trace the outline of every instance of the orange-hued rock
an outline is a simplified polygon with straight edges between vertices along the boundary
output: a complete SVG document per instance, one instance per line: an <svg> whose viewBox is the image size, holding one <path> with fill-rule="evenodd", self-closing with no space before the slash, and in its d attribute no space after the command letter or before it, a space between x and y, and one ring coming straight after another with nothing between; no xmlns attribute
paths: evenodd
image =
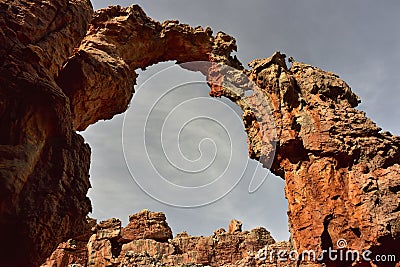
<svg viewBox="0 0 400 267"><path fill-rule="evenodd" d="M0 266L37 266L54 250L57 244L83 231L85 226L85 218L91 208L90 202L86 195L90 185L89 181L90 149L81 136L72 131L72 121L68 99L54 80L62 66L85 35L93 12L90 2L85 0L63 1L1 1L0 6L0 167L0 239L3 243L0 253Z"/></svg>
<svg viewBox="0 0 400 267"><path fill-rule="evenodd" d="M193 28L188 25L172 20L161 23L155 21L148 17L139 6L133 5L126 8L115 6L100 10L95 13L88 32L75 54L65 64L57 80L59 85L70 99L73 119L73 127L77 130L83 130L100 119L110 119L117 113L121 113L126 110L133 94L136 77L136 69L144 69L149 66L162 61L174 60L178 62L201 61L208 61L213 50L219 58L230 58L230 52L236 48L235 39L225 34L219 33L213 38L211 29L199 27Z"/></svg>
<svg viewBox="0 0 400 267"><path fill-rule="evenodd" d="M233 234L231 233L241 232L242 230L242 222L241 222L237 220L231 220L229 225L228 228L228 233L229 233Z"/></svg>
<svg viewBox="0 0 400 267"><path fill-rule="evenodd" d="M0 251L0 266L38 266L60 244L58 249L49 260L68 264L80 255L83 242L87 244L88 265L97 266L125 264L161 266L163 262L172 266L187 263L207 265L272 266L280 262L261 263L251 254L269 240L263 229L244 233L235 221L226 232L220 229L211 237L191 237L183 234L170 241L172 235L163 215L147 211L135 216L125 230L117 219L99 223L89 241L90 225L85 217L91 210L90 200L86 197L89 187L90 148L75 130L83 130L97 121L125 111L133 95L137 69L168 60L183 62L202 60L225 64L238 69L238 73L220 74L221 66L215 63L209 68L197 69L207 76L213 97L227 97L243 109L243 120L248 136L249 156L259 161L284 179L291 235L290 246L299 253L313 249L318 254L330 248L336 249L338 239L346 239L346 249L361 250L369 249L374 254L393 254L400 260L400 138L382 131L363 112L355 109L360 100L337 75L303 63L295 62L288 68L283 54L278 52L269 58L251 61L249 70L244 70L240 62L229 54L236 49L235 38L221 32L213 36L211 29L180 24L176 21L156 22L149 18L139 6L111 7L94 12L89 0L61 0L47 1L8 0L0 2L0 239L7 242ZM320 262L304 260L295 264L306 266L337 265L325 258ZM250 96L241 89L247 86L244 74L257 85ZM382 266L380 262L346 262L361 266ZM142 245L153 252L139 252ZM123 244L128 251L121 256ZM233 86L223 86L224 81ZM67 240L77 240L75 245Z"/></svg>
<svg viewBox="0 0 400 267"><path fill-rule="evenodd" d="M280 105L273 108L277 125L281 133L278 137L277 153L272 170L282 175L286 182L285 192L289 205L288 213L294 247L300 252L306 249L314 249L318 252L329 247L338 248L337 241L344 238L347 242L347 249L362 250L369 249L375 253L381 252L394 253L400 258L400 251L393 248L400 246L399 210L400 166L400 139L386 132L382 132L363 112L355 109L360 100L350 89L348 85L336 75L306 64L295 62L289 70L277 64L273 64L263 70L257 70L257 66L253 67L252 75L262 89ZM273 83L276 88L270 88Z"/></svg>
<svg viewBox="0 0 400 267"><path fill-rule="evenodd" d="M400 138L383 131L365 116L364 112L355 109L360 100L351 90L348 85L335 74L300 62L294 62L290 69L286 66L285 56L277 52L272 57L253 61L249 65L252 69L246 72L258 86L253 94L266 99L275 123L277 135L276 140L271 140L268 129L264 130L260 125L268 125L268 116L256 118L252 111L245 110L243 118L249 140L249 156L256 159L268 153L261 151L272 141L276 141L276 151L271 170L286 180L285 192L289 205L288 214L294 249L299 253L306 250L314 250L318 255L329 248L338 249L337 241L344 238L347 242L346 249L362 251L369 248L374 254L392 254L400 258L400 212ZM215 87L216 92L210 95L232 95L228 88ZM253 110L261 110L265 107L255 101ZM231 99L240 105L241 100L240 93L238 98ZM325 258L323 262L330 264L329 260Z"/></svg>
<svg viewBox="0 0 400 267"><path fill-rule="evenodd" d="M114 218L101 222L93 229L94 233L86 243L77 243L72 246L70 241L59 246L41 267L57 266L62 267L77 264L84 266L165 266L252 266L276 266L276 258L259 259L260 251L270 248L288 248L290 244L286 242L275 243L269 232L265 228L259 227L249 231L234 231L230 233L223 231L217 231L211 236L191 236L185 232L179 234L174 238L163 213L145 210L130 216L129 224L121 229L120 221ZM135 233L131 232L128 240L124 235L127 231L134 231L134 227L138 229ZM238 225L238 220L232 220L230 224Z"/></svg>
<svg viewBox="0 0 400 267"><path fill-rule="evenodd" d="M124 241L129 241L139 239L151 239L162 242L168 241L168 239L172 239L172 232L166 221L166 218L164 214L160 212L152 212L148 210L142 210L140 213L134 214L129 217L129 224L123 228L122 232L121 237Z"/></svg>
<svg viewBox="0 0 400 267"><path fill-rule="evenodd" d="M59 244L57 248L56 248L51 255L41 267L50 267L69 266L72 264L86 266L88 257L87 246L87 242L83 241L79 241L72 239L70 239L67 241Z"/></svg>
<svg viewBox="0 0 400 267"><path fill-rule="evenodd" d="M79 265L86 266L88 259L88 253L87 244L89 239L92 235L95 230L97 225L95 219L87 218L86 228L83 234L73 239L70 239L65 242L60 243L50 256L46 259L45 263L40 266L43 267L49 267L70 266L71 264L75 264L75 267L79 267Z"/></svg>

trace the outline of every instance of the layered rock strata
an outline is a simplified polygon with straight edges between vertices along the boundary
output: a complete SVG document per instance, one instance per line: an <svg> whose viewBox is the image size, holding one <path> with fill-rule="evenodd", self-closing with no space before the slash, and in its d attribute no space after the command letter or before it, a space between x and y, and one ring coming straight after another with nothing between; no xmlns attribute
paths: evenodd
<svg viewBox="0 0 400 267"><path fill-rule="evenodd" d="M278 247L290 248L288 242L276 243L267 230L261 227L248 231L242 231L240 222L236 220L231 221L228 229L235 229L228 232L221 228L211 236L191 236L185 232L179 234L173 239L171 230L167 224L165 215L159 212L152 212L145 210L130 216L129 223L126 227L121 227L121 222L117 219L110 219L99 223L92 230L93 234L87 243L72 239L60 244L58 247L41 267L85 266L196 266L277 266L277 257L259 260L257 256L261 249L271 250Z"/></svg>
<svg viewBox="0 0 400 267"><path fill-rule="evenodd" d="M173 21L168 21L162 24L147 17L140 7L134 5L128 8L112 7L94 13L89 0L21 1L3 1L0 5L0 97L1 101L0 112L0 176L0 238L9 242L1 252L0 261L7 266L35 266L44 260L59 243L69 237L79 236L86 226L86 216L91 209L90 201L86 196L89 186L90 148L76 132L101 119L110 119L113 115L125 111L134 91L135 70L165 60L189 61L194 60L208 60L213 48L226 55L236 46L233 38L221 33L214 38L210 29L195 28Z"/></svg>
<svg viewBox="0 0 400 267"><path fill-rule="evenodd" d="M91 208L90 202L86 195L89 185L90 149L81 136L72 131L72 123L69 100L55 81L63 64L73 52L74 48L78 46L85 34L93 13L90 1L76 1L1 1L0 6L0 164L0 238L3 243L0 255L0 266L28 266L36 264L52 251L57 243L61 242L67 236L75 236L84 231L86 215Z"/></svg>
<svg viewBox="0 0 400 267"><path fill-rule="evenodd" d="M400 182L400 138L383 131L361 111L355 108L360 101L347 84L335 74L301 62L294 62L289 69L285 62L285 55L278 52L269 58L252 61L249 65L251 69L245 73L259 86L254 88L254 95L265 99L275 124L276 139L270 140L269 129L259 125L268 125L269 116L256 118L253 112L245 110L244 121L249 138L249 156L259 160L269 142L275 142L276 148L271 171L285 179L285 193L289 206L288 214L294 249L300 254L307 250L313 250L320 256L324 250L335 249L363 251L369 249L372 253L371 259L380 254L393 255L400 259ZM218 85L214 94L232 96L229 87L222 89ZM233 100L243 107L244 93L237 93ZM252 101L253 110L262 110L266 107L256 101ZM335 264L326 256L321 262L327 264ZM346 240L346 246L337 242L342 239ZM362 261L358 264L371 264ZM388 263L374 262L379 265Z"/></svg>
<svg viewBox="0 0 400 267"><path fill-rule="evenodd" d="M35 266L42 262L60 242L84 235L88 226L86 216L91 208L86 194L89 187L90 148L76 132L101 119L107 119L126 110L133 93L137 68L143 68L161 61L172 60L179 62L202 60L224 63L240 70L258 85L253 94L262 97L268 105L277 131L275 157L271 158L271 136L262 122L269 116L257 118L253 109L266 114L266 107L255 102L252 110L242 103L246 93L212 85L210 96L226 96L244 109L244 122L248 135L250 157L263 161L260 155L267 155L272 162L271 170L286 180L285 192L289 203L288 211L293 247L300 252L311 249L319 253L329 248L338 248L336 241L346 239L348 249L360 250L369 249L375 254L393 254L399 259L400 206L399 157L400 138L380 129L360 111L355 109L359 100L346 83L334 74L303 63L295 62L288 69L284 55L277 53L267 59L256 60L250 63L251 70L244 70L236 58L229 55L236 48L235 40L222 32L213 36L209 28L193 28L175 21L157 22L147 17L140 7L134 5L128 8L110 7L93 13L90 2L85 0L27 1L6 1L0 3L0 145L0 238L8 243L0 253L1 266ZM323 264L335 265L324 258ZM216 69L202 72L210 74Z"/></svg>

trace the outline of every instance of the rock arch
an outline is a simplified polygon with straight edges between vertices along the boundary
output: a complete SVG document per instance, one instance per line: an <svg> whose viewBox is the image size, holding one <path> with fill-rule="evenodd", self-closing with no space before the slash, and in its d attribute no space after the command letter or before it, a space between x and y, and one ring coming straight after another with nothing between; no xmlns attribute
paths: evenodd
<svg viewBox="0 0 400 267"><path fill-rule="evenodd" d="M11 241L1 256L4 263L15 263L15 259L20 259L19 264L25 266L39 264L65 237L80 235L86 226L85 217L90 210L90 202L86 195L89 184L90 148L75 131L84 129L91 124L125 111L134 91L136 69L167 60L187 61L206 60L227 64L243 71L259 86L261 92L272 104L272 111L278 131L276 155L271 170L285 179L293 246L300 252L306 249L314 249L319 252L342 238L347 240L348 248L390 252L398 254L400 226L399 217L400 138L380 130L364 113L356 109L359 99L337 75L303 63L294 62L290 69L286 66L284 54L276 53L268 59L256 60L250 63L251 70L244 70L240 62L229 54L236 49L235 39L221 32L214 36L209 28L193 28L175 21L157 22L147 17L140 7L134 5L127 8L111 7L93 13L89 1L36 1L33 5L21 0L3 3L0 21L1 56L0 89L1 101L0 114L1 136L0 158L1 170L0 192L1 236ZM250 158L259 159L262 148L261 129L251 113L245 113L244 122L248 133ZM230 91L220 87L211 87L210 96L226 96L240 105L240 95L233 97Z"/></svg>

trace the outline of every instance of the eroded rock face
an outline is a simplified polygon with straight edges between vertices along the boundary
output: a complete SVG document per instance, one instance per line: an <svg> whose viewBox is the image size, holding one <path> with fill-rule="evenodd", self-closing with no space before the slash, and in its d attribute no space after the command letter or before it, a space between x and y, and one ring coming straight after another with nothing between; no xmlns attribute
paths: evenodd
<svg viewBox="0 0 400 267"><path fill-rule="evenodd" d="M285 56L278 52L268 59L256 60L250 63L251 70L246 73L258 86L254 94L263 96L269 103L278 134L276 140L276 153L271 170L286 180L285 192L289 205L288 213L294 248L301 254L304 250L315 250L318 255L329 248L339 249L337 241L344 238L347 242L346 249L361 251L368 249L375 255L380 253L393 254L399 260L400 224L399 206L400 200L399 157L400 138L387 132L382 132L363 112L355 109L360 100L337 75L300 62L294 62L290 69L286 67ZM249 156L258 160L267 141L262 139L267 135L253 115L245 112L243 117L249 138ZM218 86L211 95L230 95L229 88L222 90ZM241 97L234 99L240 106ZM329 264L326 258L322 261ZM262 109L263 105L255 108Z"/></svg>
<svg viewBox="0 0 400 267"><path fill-rule="evenodd" d="M69 236L79 235L85 225L85 218L91 207L86 193L90 185L88 178L90 158L90 147L84 143L83 138L71 130L72 126L71 114L69 110L69 100L57 85L54 80L63 64L79 44L84 36L93 12L89 1L77 0L73 1L1 1L0 6L0 165L0 238L3 243L0 253L0 266L28 266L37 264L54 249L55 245Z"/></svg>
<svg viewBox="0 0 400 267"><path fill-rule="evenodd" d="M166 218L164 214L160 212L151 212L148 210L142 210L140 213L129 216L129 224L124 228L122 232L121 237L124 241L129 241L139 239L152 239L157 241L164 242L168 241L168 239L172 239L172 232L166 221Z"/></svg>
<svg viewBox="0 0 400 267"><path fill-rule="evenodd" d="M258 260L257 253L261 250L274 247L275 243L282 247L282 243L276 243L267 230L261 227L248 231L242 231L236 227L234 232L227 232L221 229L210 236L191 236L185 232L179 234L174 238L163 213L145 210L130 216L130 223L122 229L119 219L110 219L99 223L93 230L93 234L87 242L87 248L83 243L73 240L60 244L53 253L41 267L69 266L73 264L80 264L84 266L200 266L262 266L276 266L276 259L271 257L272 261L268 260ZM234 220L235 226L240 221ZM127 239L127 233L131 233ZM285 243L287 247L290 245Z"/></svg>
<svg viewBox="0 0 400 267"><path fill-rule="evenodd" d="M133 5L126 8L116 6L100 10L95 13L86 36L79 47L77 52L71 57L61 71L57 81L70 100L74 129L81 130L101 119L111 119L115 114L124 112L127 108L133 94L136 77L136 69L144 69L149 66L162 61L174 60L178 62L199 61L208 61L212 50L221 58L229 58L230 52L236 48L235 40L231 37L222 33L213 38L211 28L204 29L200 27L193 28L177 21L166 21L162 24L153 20L147 16L139 6Z"/></svg>
<svg viewBox="0 0 400 267"><path fill-rule="evenodd" d="M237 47L233 38L220 32L213 36L209 28L195 28L172 21L160 23L148 18L140 8L134 5L128 8L110 7L94 13L90 4L87 0L20 1L3 1L0 5L0 143L0 238L9 242L0 252L0 264L6 266L37 266L61 242L87 233L86 215L91 209L86 193L90 185L89 180L90 148L76 132L101 119L107 119L125 110L133 94L137 68L143 68L161 61L174 60L181 62L196 60L206 60L223 63L242 70L241 63L229 55ZM293 248L300 252L312 248L318 253L330 247L337 248L336 241L341 238L347 239L347 249L369 249L375 253L395 254L399 259L400 167L399 138L381 130L364 113L355 109L359 100L344 81L334 74L297 61L288 69L283 55L276 53L271 58L252 61L250 70L243 70L259 87L255 92L269 103L278 134L276 138L276 151L271 170L286 180L285 192L289 203L289 217ZM209 238L182 236L182 240L188 240L188 247L195 245L200 265L209 262L227 263L237 259L244 260L241 264L251 266L253 259L236 256L242 253L235 245L243 244L248 237L236 228L232 232L216 231L217 243ZM244 92L233 92L226 88L212 85L210 96L226 96L244 109L243 119L248 135L250 157L261 160L260 155L271 155L271 136L243 102ZM112 242L121 242L118 236L129 242L138 242L136 230L121 230L118 221L110 221L101 226L91 240L89 259L99 259L98 250L107 265L118 253ZM162 235L168 226L144 228L147 240L143 245L149 247L159 243L166 244L170 234ZM158 264L151 255L126 253L129 257L120 261ZM222 243L227 249L210 256L208 249L211 245L216 252ZM191 250L179 245L184 258L192 257ZM266 109L255 100L255 108L262 112ZM140 245L128 242L129 251ZM67 251L74 244L65 244L61 251ZM206 75L219 69L218 69L203 71ZM169 245L161 250L170 253Z"/></svg>
<svg viewBox="0 0 400 267"><path fill-rule="evenodd" d="M171 21L162 24L152 21L137 5L127 8L113 7L93 13L89 0L25 1L0 2L0 129L0 176L0 238L9 242L0 252L0 266L35 266L42 262L60 242L79 235L85 231L87 214L91 209L90 201L86 196L89 186L90 148L74 130L81 130L100 119L107 119L125 110L132 96L136 76L135 69L166 60L188 61L193 60L207 60L213 48L227 55L234 46L234 38L226 38L228 45L215 48L214 39L225 45L224 40L212 37L210 29L194 28Z"/></svg>
<svg viewBox="0 0 400 267"><path fill-rule="evenodd" d="M242 222L241 222L237 220L231 220L231 221L228 228L228 232L230 233L241 232L242 230Z"/></svg>

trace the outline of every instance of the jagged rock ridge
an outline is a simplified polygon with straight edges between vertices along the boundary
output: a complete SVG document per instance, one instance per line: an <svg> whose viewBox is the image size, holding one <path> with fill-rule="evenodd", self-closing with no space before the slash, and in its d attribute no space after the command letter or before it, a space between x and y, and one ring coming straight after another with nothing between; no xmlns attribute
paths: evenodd
<svg viewBox="0 0 400 267"><path fill-rule="evenodd" d="M111 7L93 13L90 2L85 0L29 1L7 1L0 2L0 102L0 167L0 237L8 242L0 256L1 264L7 266L34 266L40 264L61 241L87 233L86 216L91 208L86 194L89 187L90 148L76 132L101 119L108 119L126 109L134 91L135 70L166 60L188 61L205 60L223 63L242 70L241 63L229 55L236 48L235 39L220 32L213 36L209 28L195 28L172 21L161 23L152 20L136 5L127 8ZM293 247L300 252L307 249L321 250L335 246L336 239L346 238L349 249L370 249L375 253L393 253L399 258L400 207L399 154L400 139L380 129L360 111L355 109L359 99L338 76L303 63L294 62L290 69L286 66L284 54L276 53L271 58L257 60L250 63L251 70L243 70L259 87L258 93L270 102L278 133L276 153L271 170L286 180L285 192L289 203L289 218ZM244 110L244 123L248 133L250 157L258 159L265 149L263 137L268 135L249 110ZM224 88L213 86L210 95L227 97L242 107L242 94L236 95Z"/></svg>
<svg viewBox="0 0 400 267"><path fill-rule="evenodd" d="M215 231L212 236L191 236L184 231L172 239L172 233L166 221L165 215L159 212L151 212L146 209L129 217L129 224L125 227L121 227L121 221L115 218L104 221L94 226L87 236L94 232L90 239L84 240L71 239L59 245L53 253L41 267L53 267L77 265L88 266L200 266L277 266L277 257L260 261L256 254L263 248L271 249L282 248L290 249L290 244L286 242L276 243L265 228L260 227L247 231L242 231L240 221L232 220L227 231L221 228Z"/></svg>

